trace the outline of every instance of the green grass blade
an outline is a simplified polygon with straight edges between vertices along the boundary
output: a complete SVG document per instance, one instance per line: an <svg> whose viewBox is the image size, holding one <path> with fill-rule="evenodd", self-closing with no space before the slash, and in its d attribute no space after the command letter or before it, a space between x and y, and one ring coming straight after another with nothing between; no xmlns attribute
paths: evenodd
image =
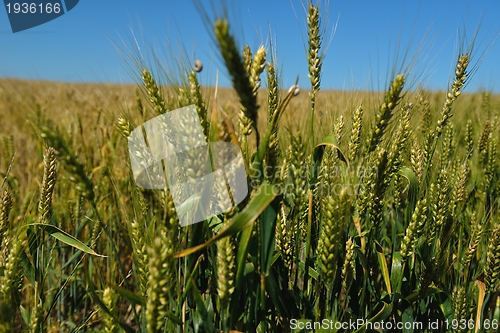
<svg viewBox="0 0 500 333"><path fill-rule="evenodd" d="M129 290L116 286L112 288L120 295L129 301L133 304L144 306L146 305L146 301L140 296L134 293Z"/></svg>
<svg viewBox="0 0 500 333"><path fill-rule="evenodd" d="M382 305L383 303L382 309L374 316L368 320L369 322L373 323L380 322L388 318L392 312L393 308L391 304L383 302ZM366 324L362 326L362 327L355 331L355 333L362 332L366 332Z"/></svg>
<svg viewBox="0 0 500 333"><path fill-rule="evenodd" d="M246 261L248 250L248 245L252 234L253 226L252 224L250 227L242 231L237 252L236 261L237 265L236 280L236 286L239 290L243 282L243 277L245 274L247 265Z"/></svg>
<svg viewBox="0 0 500 333"><path fill-rule="evenodd" d="M173 256L177 258L186 256L202 249L208 246L217 240L225 237L233 235L240 231L245 229L251 225L257 219L276 196L278 192L277 187L267 183L265 183L258 188L254 197L243 211L232 219L224 229L204 243L181 251Z"/></svg>
<svg viewBox="0 0 500 333"><path fill-rule="evenodd" d="M330 146L331 147L337 150L338 155L339 159L348 164L348 161L340 147L340 146L335 135L332 134L325 137L319 144L315 146L313 153L313 171L311 177L310 184L314 184L317 180L319 169L326 147Z"/></svg>
<svg viewBox="0 0 500 333"><path fill-rule="evenodd" d="M260 253L261 265L260 270L264 275L268 275L272 260L275 245L275 241L276 221L280 203L280 199L275 198L271 204L265 209L260 218L260 247L259 245Z"/></svg>
<svg viewBox="0 0 500 333"><path fill-rule="evenodd" d="M375 244L379 266L388 294L392 294L391 281L390 272L389 274L388 266L383 250L382 246L377 242L375 242Z"/></svg>
<svg viewBox="0 0 500 333"><path fill-rule="evenodd" d="M196 303L196 314L199 315L198 321L199 321L198 325L197 325L199 329L194 331L212 333L216 333L213 321L213 314L209 314L209 312L203 300L193 279L190 279L189 283L191 284L191 288L193 297Z"/></svg>
<svg viewBox="0 0 500 333"><path fill-rule="evenodd" d="M106 256L98 254L93 250L89 247L77 239L70 235L64 231L52 225L37 223L33 223L26 226L33 226L37 227L46 232L53 237L64 243L73 247L76 249L86 253L92 255L100 257L106 257Z"/></svg>
<svg viewBox="0 0 500 333"><path fill-rule="evenodd" d="M391 276L390 276L393 293L400 294L403 281L403 269L402 260L401 256L399 252L394 252L392 258Z"/></svg>

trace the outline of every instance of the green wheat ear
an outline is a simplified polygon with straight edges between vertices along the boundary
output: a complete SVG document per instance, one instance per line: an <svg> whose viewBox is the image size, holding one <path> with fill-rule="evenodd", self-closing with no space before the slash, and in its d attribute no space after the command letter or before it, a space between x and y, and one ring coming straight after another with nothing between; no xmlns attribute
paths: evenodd
<svg viewBox="0 0 500 333"><path fill-rule="evenodd" d="M349 153L349 161L354 161L358 154L360 145L362 128L363 109L361 105L354 111L352 126L351 135L348 149Z"/></svg>
<svg viewBox="0 0 500 333"><path fill-rule="evenodd" d="M314 128L315 124L314 120L316 100L316 94L319 92L321 84L321 75L323 59L323 55L321 51L321 39L322 41L320 22L320 13L318 7L309 2L308 7L307 21L308 31L307 59L308 63L308 75L311 85L311 89L309 94L310 98L310 132L309 132L311 144L311 151L315 144L315 132Z"/></svg>
<svg viewBox="0 0 500 333"><path fill-rule="evenodd" d="M466 287L462 285L462 286L455 287L455 289L452 295L453 305L454 318L460 321L460 320L464 319L466 320L469 316L469 311L466 292Z"/></svg>
<svg viewBox="0 0 500 333"><path fill-rule="evenodd" d="M321 34L320 23L319 8L311 3L309 3L307 19L308 31L308 51L307 56L309 73L309 77L311 84L311 93L310 91L311 100L314 101L316 93L320 90L321 76L323 57L320 50L321 46Z"/></svg>
<svg viewBox="0 0 500 333"><path fill-rule="evenodd" d="M493 185L493 181L496 168L497 164L496 160L497 156L496 151L497 153L497 138L494 136L493 131L489 134L486 144L486 148L483 154L484 162L483 168L484 174L482 185L482 189L484 196L488 196Z"/></svg>
<svg viewBox="0 0 500 333"><path fill-rule="evenodd" d="M1 198L0 203L0 266L4 266L3 264L7 258L8 251L9 247L11 230L12 226L9 221L9 217L12 207L12 197L9 191L5 190Z"/></svg>
<svg viewBox="0 0 500 333"><path fill-rule="evenodd" d="M486 164L487 149L487 145L489 136L492 131L492 125L490 121L486 121L484 128L479 141L478 144L478 151L481 157L480 161L483 165Z"/></svg>
<svg viewBox="0 0 500 333"><path fill-rule="evenodd" d="M250 46L247 43L244 48L242 57L243 59L243 64L246 71L249 76L251 72L252 62L252 54Z"/></svg>
<svg viewBox="0 0 500 333"><path fill-rule="evenodd" d="M341 273L342 289L346 292L350 285L352 280L352 278L355 274L355 268L354 253L356 246L356 244L353 239L349 237L346 243L345 250L345 256L343 265Z"/></svg>
<svg viewBox="0 0 500 333"><path fill-rule="evenodd" d="M208 136L209 132L209 123L207 117L207 109L202 97L200 84L199 84L196 72L192 70L189 75L189 80L191 92L191 96L196 107L197 112L202 126L205 137L205 140Z"/></svg>
<svg viewBox="0 0 500 333"><path fill-rule="evenodd" d="M139 281L139 288L144 298L147 294L148 280L148 263L147 250L145 236L145 229L141 222L134 220L127 225L129 234L132 242L132 255L134 260L134 264L136 268L137 274Z"/></svg>
<svg viewBox="0 0 500 333"><path fill-rule="evenodd" d="M294 229L291 221L288 220L284 205L282 202L281 208L279 214L277 218L276 229L276 247L281 254L282 258L283 258L284 266L288 269L292 268L294 249L293 244L295 237Z"/></svg>
<svg viewBox="0 0 500 333"><path fill-rule="evenodd" d="M234 247L231 237L225 237L216 242L217 250L217 289L222 309L226 310L230 302L232 293L233 293L235 286L235 268L236 270Z"/></svg>
<svg viewBox="0 0 500 333"><path fill-rule="evenodd" d="M367 217L369 222L368 228L377 233L377 230L383 220L384 196L389 183L387 177L388 154L384 148L378 147L370 163L372 166L368 175L363 181L363 185L359 194L359 197L356 203L357 205L358 216L362 218Z"/></svg>
<svg viewBox="0 0 500 333"><path fill-rule="evenodd" d="M173 234L176 230L161 227L156 230L157 235L152 241L148 248L148 268L149 276L148 281L146 311L147 333L156 333L163 332L166 324L167 314L173 310L173 304L170 303L176 299L176 289L175 289L177 278L176 269L176 263L173 257L175 253L175 246Z"/></svg>
<svg viewBox="0 0 500 333"><path fill-rule="evenodd" d="M244 129L248 132L248 136L251 128L256 129L257 124L258 108L256 96L253 91L253 87L245 65L237 49L235 38L230 33L228 19L216 19L214 27L215 36L218 43L218 47L230 76L233 86L239 97L241 106L241 113L240 120Z"/></svg>
<svg viewBox="0 0 500 333"><path fill-rule="evenodd" d="M469 266L473 258L476 253L484 232L483 224L480 223L476 217L475 212L470 218L470 223L472 231L469 241L469 244L466 252L463 258L461 265L463 272L469 272Z"/></svg>
<svg viewBox="0 0 500 333"><path fill-rule="evenodd" d="M472 156L474 149L474 136L472 120L468 119L466 125L466 134L465 141L467 158L470 159Z"/></svg>
<svg viewBox="0 0 500 333"><path fill-rule="evenodd" d="M118 129L122 135L126 138L128 138L132 132L133 131L133 127L131 123L127 119L124 115L118 117L117 122Z"/></svg>
<svg viewBox="0 0 500 333"><path fill-rule="evenodd" d="M351 212L349 202L349 196L345 188L339 193L328 193L324 198L320 205L320 212L321 220L320 233L318 243L317 260L316 264L320 271L326 285L331 287L333 281L335 276L336 264L341 246L342 240L342 234L345 229L347 219L351 216ZM348 255L352 257L352 251L355 249L351 239L351 243L347 249ZM347 274L347 270L341 273Z"/></svg>
<svg viewBox="0 0 500 333"><path fill-rule="evenodd" d="M425 225L427 218L427 211L426 200L425 198L417 202L416 206L411 219L410 223L407 228L406 233L402 242L401 247L401 257L405 260L413 254L416 248L418 242L423 233Z"/></svg>
<svg viewBox="0 0 500 333"><path fill-rule="evenodd" d="M470 55L466 53L459 57L456 64L455 77L452 84L451 91L447 93L445 101L442 108L442 117L438 122L438 124L436 128L437 136L440 136L444 128L448 122L452 115L451 113L452 107L453 102L460 96L467 79L467 68L470 62Z"/></svg>
<svg viewBox="0 0 500 333"><path fill-rule="evenodd" d="M150 72L146 69L142 69L142 78L144 86L149 97L149 99L155 111L158 115L166 113L167 111L164 98L160 89Z"/></svg>
<svg viewBox="0 0 500 333"><path fill-rule="evenodd" d="M412 140L413 144L413 146L410 151L410 161L412 170L415 174L417 177L419 184L422 180L422 178L424 171L424 156L421 148L417 141L415 140ZM411 138L416 139L415 138L412 134Z"/></svg>
<svg viewBox="0 0 500 333"><path fill-rule="evenodd" d="M49 223L49 215L51 207L52 201L52 197L56 180L57 174L57 170L56 153L54 149L50 147L48 147L45 152L43 161L44 165L44 171L42 183L41 193L40 200L38 208L39 218L41 223Z"/></svg>
<svg viewBox="0 0 500 333"><path fill-rule="evenodd" d="M111 287L106 287L103 292L103 296L102 299L104 304L112 315L116 316L116 305L117 296L115 291ZM120 328L118 324L114 318L107 313L103 313L104 325L104 333L116 333L121 332Z"/></svg>
<svg viewBox="0 0 500 333"><path fill-rule="evenodd" d="M277 175L275 174L279 156L280 154L278 143L278 131L279 127L277 123L272 130L265 159L266 167L266 177L271 183L275 180ZM268 90L268 100L267 119L269 124L277 111L279 100L277 77L274 66L269 62L267 66Z"/></svg>
<svg viewBox="0 0 500 333"><path fill-rule="evenodd" d="M489 242L488 247L485 266L484 270L485 276L485 281L487 292L494 292L498 283L500 270L500 225L496 224L491 234L491 242Z"/></svg>
<svg viewBox="0 0 500 333"><path fill-rule="evenodd" d="M20 265L24 250L26 237L26 233L20 232L17 237L14 237L11 242L11 246L5 264L3 278L0 282L0 328L6 328L5 332L13 332L13 322L16 317L16 313L21 301L22 271Z"/></svg>
<svg viewBox="0 0 500 333"><path fill-rule="evenodd" d="M32 310L31 315L31 320L29 330L30 333L36 333L43 332L44 328L43 323L44 315L43 306L42 302L38 300ZM39 296L34 296L37 297Z"/></svg>
<svg viewBox="0 0 500 333"><path fill-rule="evenodd" d="M388 159L387 172L389 180L393 178L400 168L403 162L402 158L404 151L406 142L409 136L410 132L410 112L412 107L409 103L403 106L403 107L399 126L396 133L393 138L391 147L390 151L388 155Z"/></svg>
<svg viewBox="0 0 500 333"><path fill-rule="evenodd" d="M443 104L441 114L441 118L438 120L436 128L434 132L430 132L425 135L423 152L426 162L426 169L427 177L429 177L429 170L436 147L437 141L442 134L445 127L453 115L452 112L452 106L456 100L461 94L468 77L467 69L470 62L470 55L466 53L458 57L455 70L455 76L451 88L446 95L446 98Z"/></svg>
<svg viewBox="0 0 500 333"><path fill-rule="evenodd" d="M261 79L260 77L263 72L265 68L266 59L267 51L265 47L261 45L255 54L251 67L249 75L250 81L253 87L253 92L255 96L261 85Z"/></svg>
<svg viewBox="0 0 500 333"><path fill-rule="evenodd" d="M58 131L48 126L43 125L38 127L41 133L40 136L44 139L48 146L54 149L55 156L59 157L60 162L68 172L70 174L69 179L76 184L76 188L86 199L93 200L95 195L94 193L93 184L86 174L84 167L77 159L76 155L63 139Z"/></svg>
<svg viewBox="0 0 500 333"><path fill-rule="evenodd" d="M420 125L420 132L424 135L425 135L431 130L432 122L432 115L431 111L429 98L428 94L422 92L417 96L416 111L421 113L422 117Z"/></svg>
<svg viewBox="0 0 500 333"><path fill-rule="evenodd" d="M249 65L248 63L249 59L245 58L249 56L251 57L251 53L248 54L244 53L244 62L247 73L254 98L256 99L258 91L260 87L261 83L260 77L263 71L265 66L267 50L261 45L254 56L253 61L251 58ZM251 134L253 128L255 129L257 137L257 145L259 142L259 135L256 128L257 124L257 115L253 116L244 110L247 109L242 105L240 116L240 132L244 135L243 142L247 141L245 137ZM246 46L245 51L250 49Z"/></svg>
<svg viewBox="0 0 500 333"><path fill-rule="evenodd" d="M376 150L389 123L389 122L393 115L393 111L399 103L402 97L401 95L406 79L403 74L399 74L392 82L389 88L384 97L384 102L380 105L379 112L377 115L376 124L372 130L371 135L367 143L368 148L368 152L372 152Z"/></svg>

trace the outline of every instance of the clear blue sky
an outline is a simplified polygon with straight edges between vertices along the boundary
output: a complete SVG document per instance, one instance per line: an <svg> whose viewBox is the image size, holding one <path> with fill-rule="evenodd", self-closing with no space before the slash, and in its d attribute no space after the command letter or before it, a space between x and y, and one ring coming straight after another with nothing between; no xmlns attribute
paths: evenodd
<svg viewBox="0 0 500 333"><path fill-rule="evenodd" d="M205 69L201 78L203 84L213 84L216 71L222 68L213 40L202 17L192 1L166 0L80 0L79 4L71 11L59 18L40 26L15 34L11 32L5 8L0 8L0 77L12 77L79 82L133 82L125 60L114 47L112 41L119 42L121 37L131 46L131 29L145 38L149 50L156 49L162 59L168 52L168 40L172 45L182 44L189 57L202 59ZM379 0L332 1L320 5L327 9L328 23L324 18L322 22L326 30L324 45L329 47L324 63L322 88L383 89L397 54L402 55L407 48L411 56L423 39L425 45L418 54L419 60L413 71L429 89L446 89L457 52L457 31L465 26L470 38L482 19L482 25L477 38L477 59L500 30L500 0L383 1ZM301 87L308 87L305 47L306 31L304 1L292 0L255 0L251 1L228 1L234 31L241 46L248 43L254 51L261 42L269 46L268 25L277 43L277 55L282 71L284 87L290 86L299 74ZM500 40L491 47L466 90L482 89L500 91ZM227 74L220 74L219 85L229 86ZM221 0L206 1L208 9L213 3L218 8ZM337 29L329 44L330 35L335 24ZM162 61L166 68L172 67L172 63Z"/></svg>

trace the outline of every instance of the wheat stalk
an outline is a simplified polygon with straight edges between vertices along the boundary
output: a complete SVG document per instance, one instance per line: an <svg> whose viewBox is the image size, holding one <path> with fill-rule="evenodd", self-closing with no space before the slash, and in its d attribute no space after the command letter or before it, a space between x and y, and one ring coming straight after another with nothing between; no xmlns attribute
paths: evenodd
<svg viewBox="0 0 500 333"><path fill-rule="evenodd" d="M42 183L40 199L38 209L40 223L49 223L49 215L51 207L53 193L57 175L57 167L55 150L49 146L45 151L44 160L44 171Z"/></svg>

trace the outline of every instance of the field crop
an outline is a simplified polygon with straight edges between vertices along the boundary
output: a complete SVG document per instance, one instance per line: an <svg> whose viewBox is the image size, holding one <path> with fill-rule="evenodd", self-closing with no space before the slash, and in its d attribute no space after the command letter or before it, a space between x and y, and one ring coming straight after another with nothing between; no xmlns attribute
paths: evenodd
<svg viewBox="0 0 500 333"><path fill-rule="evenodd" d="M277 65L264 47L240 49L225 18L213 21L214 37L234 88L201 87L196 70L185 67L184 84L163 86L163 79L150 68L137 68L142 85L72 84L0 79L0 332L307 332L314 322L326 323L315 331L397 332L497 331L500 319L499 284L500 275L499 170L499 96L486 91L462 92L479 62L471 45L463 45L458 52L448 91L430 91L412 86L407 72L395 73L384 92L320 91L323 54L319 9L309 4L307 58L310 86L279 87ZM191 104L196 108L206 141L232 142L242 149L249 190L247 198L228 212L181 228L170 190L148 190L137 186L131 171L128 142L132 130L152 118ZM358 322L356 328L339 326L349 322ZM192 202L187 210L197 209Z"/></svg>

